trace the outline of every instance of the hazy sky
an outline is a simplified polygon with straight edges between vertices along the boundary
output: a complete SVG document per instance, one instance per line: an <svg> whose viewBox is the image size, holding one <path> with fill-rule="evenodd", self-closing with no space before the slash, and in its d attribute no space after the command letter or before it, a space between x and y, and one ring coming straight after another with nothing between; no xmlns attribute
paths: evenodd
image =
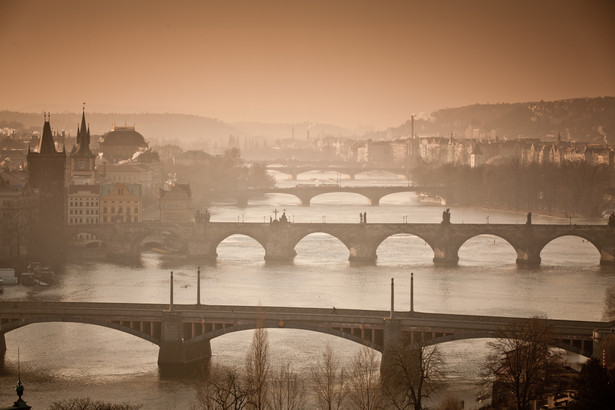
<svg viewBox="0 0 615 410"><path fill-rule="evenodd" d="M79 112L85 100L89 112L167 112L192 113L228 121L251 120L283 122L296 121L329 122L347 126L363 125L396 126L414 113L430 113L433 109L479 103L509 102L615 95L615 2L584 0L441 1L437 0L397 1L375 0L198 1L110 0L98 1L0 0L0 109Z"/></svg>

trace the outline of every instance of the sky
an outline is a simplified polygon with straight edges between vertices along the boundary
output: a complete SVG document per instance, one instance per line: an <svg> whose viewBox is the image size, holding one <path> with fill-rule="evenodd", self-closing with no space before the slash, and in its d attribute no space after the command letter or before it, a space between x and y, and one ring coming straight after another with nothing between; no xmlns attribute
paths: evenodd
<svg viewBox="0 0 615 410"><path fill-rule="evenodd" d="M592 0L483 0L377 0L243 0L193 1L117 0L0 0L0 109L34 112L80 112L84 101L89 112L138 113L142 112L195 114L227 121L306 122L330 123L347 127L372 126L378 129L401 124L413 115L426 115L437 109L478 103L517 102L615 95L615 2Z"/></svg>

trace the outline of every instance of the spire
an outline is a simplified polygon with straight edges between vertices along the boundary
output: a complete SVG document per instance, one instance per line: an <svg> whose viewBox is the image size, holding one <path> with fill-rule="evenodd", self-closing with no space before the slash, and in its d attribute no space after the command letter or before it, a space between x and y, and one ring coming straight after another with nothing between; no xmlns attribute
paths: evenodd
<svg viewBox="0 0 615 410"><path fill-rule="evenodd" d="M76 149L73 155L77 156L90 158L95 156L91 152L89 148L90 142L90 131L85 119L85 103L84 103L82 115L81 124L77 131L77 140Z"/></svg>
<svg viewBox="0 0 615 410"><path fill-rule="evenodd" d="M50 113L47 113L44 117L45 121L43 129L43 133L40 139L39 144L39 150L38 150L40 154L53 154L57 153L54 143L51 128L49 121Z"/></svg>

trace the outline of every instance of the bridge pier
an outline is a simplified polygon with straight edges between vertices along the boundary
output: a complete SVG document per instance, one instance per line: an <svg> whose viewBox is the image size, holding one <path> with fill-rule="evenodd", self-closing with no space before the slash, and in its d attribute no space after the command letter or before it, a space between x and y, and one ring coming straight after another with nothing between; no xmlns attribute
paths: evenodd
<svg viewBox="0 0 615 410"><path fill-rule="evenodd" d="M453 249L449 246L448 242L442 244L445 246L435 247L433 248L434 254L433 262L437 264L454 265L458 264L459 258L458 253L458 249Z"/></svg>
<svg viewBox="0 0 615 410"><path fill-rule="evenodd" d="M380 367L381 375L385 375L389 374L394 370L397 353L398 343L400 343L402 337L401 322L399 319L389 318L384 318L383 339L383 349Z"/></svg>
<svg viewBox="0 0 615 410"><path fill-rule="evenodd" d="M348 246L349 250L349 260L351 263L366 264L375 264L377 259L377 255L376 248L373 244L369 243L362 243L358 242L356 243L352 243Z"/></svg>
<svg viewBox="0 0 615 410"><path fill-rule="evenodd" d="M0 336L0 367L1 367L4 361L4 357L7 349L6 348L5 333L1 333Z"/></svg>
<svg viewBox="0 0 615 410"><path fill-rule="evenodd" d="M158 365L162 368L169 368L183 366L209 360L211 356L211 348L209 338L196 343L186 344L183 337L181 315L179 312L165 311L162 316L161 331L161 339L158 360Z"/></svg>
<svg viewBox="0 0 615 410"><path fill-rule="evenodd" d="M531 266L539 266L541 263L540 251L537 251L533 249L529 249L525 248L526 249L516 248L517 256L516 262L518 265Z"/></svg>
<svg viewBox="0 0 615 410"><path fill-rule="evenodd" d="M379 202L381 198L381 196L370 196L368 197L370 205L371 206L379 206Z"/></svg>
<svg viewBox="0 0 615 410"><path fill-rule="evenodd" d="M292 261L296 255L295 248L286 244L274 243L268 243L265 249L265 254L264 259L267 261Z"/></svg>
<svg viewBox="0 0 615 410"><path fill-rule="evenodd" d="M297 242L293 235L292 224L289 222L275 222L268 225L269 229L269 234L264 245L265 251L265 255L264 259L267 261L292 261L296 255L294 247Z"/></svg>
<svg viewBox="0 0 615 410"><path fill-rule="evenodd" d="M603 265L615 265L615 247L602 247L600 250L600 264Z"/></svg>

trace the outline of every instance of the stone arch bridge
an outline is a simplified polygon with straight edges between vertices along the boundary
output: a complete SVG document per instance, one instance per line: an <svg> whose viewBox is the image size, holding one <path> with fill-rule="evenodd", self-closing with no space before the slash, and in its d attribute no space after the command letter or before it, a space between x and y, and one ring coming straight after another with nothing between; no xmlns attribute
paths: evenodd
<svg viewBox="0 0 615 410"><path fill-rule="evenodd" d="M216 249L222 241L232 235L238 234L253 238L265 249L265 260L278 261L292 261L296 254L295 247L305 236L315 233L325 233L337 238L348 248L350 262L373 263L377 260L377 249L384 240L393 235L402 234L413 235L422 239L432 248L434 263L456 264L459 260L458 251L467 240L480 235L494 235L507 241L515 250L518 264L539 265L541 261L540 253L549 242L563 236L574 236L582 238L595 246L599 252L601 264L615 264L615 228L604 225L549 225L481 224L361 223L287 223L274 221L269 223L211 222L184 225L153 223L77 226L66 226L64 233L69 240L80 233L87 232L106 244L108 255L115 257L135 258L139 256L142 243L149 236L172 238L187 255L215 259L217 255Z"/></svg>
<svg viewBox="0 0 615 410"><path fill-rule="evenodd" d="M265 166L267 170L280 172L291 176L292 180L297 180L297 176L302 173L314 171L331 172L336 172L349 176L351 180L355 180L356 175L369 172L386 172L403 177L408 178L409 172L408 168L396 167L384 167L362 166L321 165L315 164L291 165L275 165L274 164Z"/></svg>
<svg viewBox="0 0 615 410"><path fill-rule="evenodd" d="M209 194L214 200L229 199L233 200L240 206L247 206L250 198L260 197L266 194L273 193L278 193L292 195L299 199L302 206L310 206L311 200L318 195L329 193L338 193L342 192L353 193L361 195L368 199L370 205L374 206L378 206L382 198L391 194L403 192L422 192L427 191L444 195L441 189L435 187L403 186L340 186L337 184L324 184L317 186L299 186L284 188L254 188L243 190L230 190L226 191L222 190L211 191Z"/></svg>
<svg viewBox="0 0 615 410"><path fill-rule="evenodd" d="M506 317L366 310L280 307L193 305L179 305L114 303L51 302L0 302L0 355L6 351L5 333L34 323L51 322L71 322L98 325L118 330L146 340L159 346L158 364L162 366L188 364L208 359L211 355L210 340L228 333L256 328L259 320L265 328L282 328L308 330L340 337L369 346L383 353L384 363L391 341L403 336L412 343L419 340L434 344L457 340L477 338L493 338L512 321L524 319ZM598 353L594 346L596 336L614 332L615 322L600 322L544 319L554 332L557 347L587 356Z"/></svg>

